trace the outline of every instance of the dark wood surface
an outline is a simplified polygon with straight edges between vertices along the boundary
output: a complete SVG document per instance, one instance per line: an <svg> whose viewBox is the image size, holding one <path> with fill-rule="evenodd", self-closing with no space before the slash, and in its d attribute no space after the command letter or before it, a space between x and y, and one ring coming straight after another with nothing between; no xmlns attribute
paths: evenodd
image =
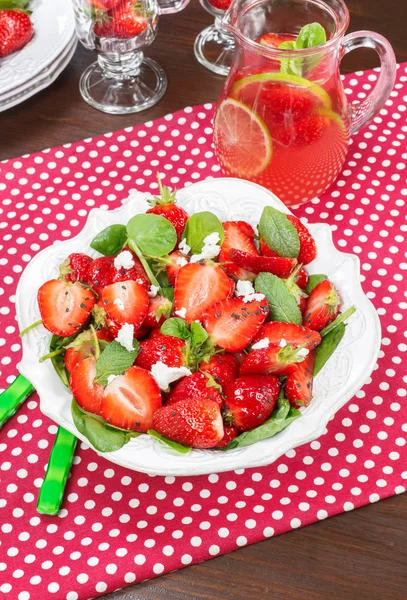
<svg viewBox="0 0 407 600"><path fill-rule="evenodd" d="M258 600L262 598L279 600L407 600L407 494L381 502L239 550L230 554L106 596L106 600ZM78 89L79 76L95 56L79 47L69 66L54 84L28 101L0 115L0 160L24 154L143 122L177 110L188 104L198 104L216 100L224 80L202 68L193 58L193 41L198 32L211 22L211 17L203 11L197 0L193 0L182 14L162 18L157 39L147 54L161 63L170 78L166 96L157 106L141 114L122 117L104 115L92 109L81 99ZM391 41L399 61L407 61L406 0L353 0L348 3L352 16L350 30L369 29L380 32ZM377 66L377 57L371 52L358 51L347 56L343 63L344 73Z"/></svg>

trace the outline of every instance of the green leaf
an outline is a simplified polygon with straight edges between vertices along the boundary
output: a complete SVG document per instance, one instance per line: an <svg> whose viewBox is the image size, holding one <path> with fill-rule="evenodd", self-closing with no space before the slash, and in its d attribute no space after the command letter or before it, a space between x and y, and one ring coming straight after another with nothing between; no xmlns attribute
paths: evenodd
<svg viewBox="0 0 407 600"><path fill-rule="evenodd" d="M190 452L192 448L171 440L162 435L158 432L154 430L148 430L148 434L174 450L180 453L185 454Z"/></svg>
<svg viewBox="0 0 407 600"><path fill-rule="evenodd" d="M131 218L127 225L127 229L128 237L135 243L142 253L151 256L160 257L170 253L174 248L177 242L177 234L173 225L168 220L161 216L149 213L150 214L139 214Z"/></svg>
<svg viewBox="0 0 407 600"><path fill-rule="evenodd" d="M321 274L314 274L309 276L309 278L307 286L305 291L308 294L321 282L328 279L327 275Z"/></svg>
<svg viewBox="0 0 407 600"><path fill-rule="evenodd" d="M101 354L96 364L96 376L95 381L105 387L108 383L108 377L112 375L119 375L132 366L137 356L139 347L139 343L137 340L133 340L133 344L134 350L130 352L118 342L114 341L108 344Z"/></svg>
<svg viewBox="0 0 407 600"><path fill-rule="evenodd" d="M204 245L204 239L211 234L217 232L219 235L220 240L219 244L222 244L224 239L224 230L222 224L217 216L210 212L201 212L193 214L188 220L184 232L183 237L186 238L187 243L190 247L193 254L200 254Z"/></svg>
<svg viewBox="0 0 407 600"><path fill-rule="evenodd" d="M74 423L80 433L86 437L95 449L101 452L112 452L122 448L125 444L129 442L132 437L136 437L141 434L136 432L124 430L110 426L103 420L82 410L79 406L75 399L72 400L72 415Z"/></svg>
<svg viewBox="0 0 407 600"><path fill-rule="evenodd" d="M279 45L279 49L286 50L297 50L311 48L324 44L326 41L326 33L324 29L320 24L315 22L304 26L300 31L295 41L284 42ZM304 65L308 71L315 67L320 61L319 55L305 58L281 59L281 72L285 74L293 74L299 76L303 76Z"/></svg>
<svg viewBox="0 0 407 600"><path fill-rule="evenodd" d="M173 288L169 286L167 287L161 287L161 294L171 301L172 303L174 299L174 288Z"/></svg>
<svg viewBox="0 0 407 600"><path fill-rule="evenodd" d="M198 345L202 344L208 339L209 335L202 325L201 324L194 321L192 321L190 326L191 334L191 341L193 345Z"/></svg>
<svg viewBox="0 0 407 600"><path fill-rule="evenodd" d="M260 236L264 239L269 248L282 257L297 258L300 248L299 236L293 224L288 219L286 215L272 207L267 206L263 209L258 228Z"/></svg>
<svg viewBox="0 0 407 600"><path fill-rule="evenodd" d="M57 374L61 380L64 385L69 389L69 375L65 367L64 356L62 352L61 353L50 357L53 366ZM52 336L50 344L50 354L60 351L64 350L67 346L71 344L79 334L74 335L69 337L62 337L54 335Z"/></svg>
<svg viewBox="0 0 407 600"><path fill-rule="evenodd" d="M255 290L265 295L269 305L269 315L271 320L290 323L294 323L298 325L302 325L302 314L293 295L291 295L283 280L276 276L270 273L260 273L255 280Z"/></svg>
<svg viewBox="0 0 407 600"><path fill-rule="evenodd" d="M281 64L280 70L284 74L293 74L298 76L302 76L302 59L291 59L283 58L280 60ZM292 50L296 49L295 41L287 41L280 44L278 48L282 50Z"/></svg>
<svg viewBox="0 0 407 600"><path fill-rule="evenodd" d="M333 321L320 331L320 333L322 337L326 336L329 332L335 329L340 323L344 323L350 316L356 312L356 307L352 306L349 308L344 312L337 316L335 320Z"/></svg>
<svg viewBox="0 0 407 600"><path fill-rule="evenodd" d="M188 339L190 336L190 332L188 328L188 324L181 318L174 317L165 321L160 329L161 334L172 336L184 340Z"/></svg>
<svg viewBox="0 0 407 600"><path fill-rule="evenodd" d="M311 48L322 45L326 42L326 34L325 30L320 23L316 22L305 25L302 29L301 29L297 37L295 44L297 49L304 49Z"/></svg>
<svg viewBox="0 0 407 600"><path fill-rule="evenodd" d="M238 447L244 447L265 439L272 437L287 427L290 423L301 415L300 411L290 406L289 400L285 398L283 393L280 392L276 407L269 419L255 429L242 433L230 442L226 449L229 450Z"/></svg>
<svg viewBox="0 0 407 600"><path fill-rule="evenodd" d="M345 332L345 327L344 323L340 323L324 337L322 339L321 344L317 347L316 351L314 371L314 377L318 374L332 355L336 349L343 337Z"/></svg>
<svg viewBox="0 0 407 600"><path fill-rule="evenodd" d="M92 240L90 244L91 248L106 256L110 256L118 254L122 249L126 242L127 238L127 231L125 225L115 224L106 228L97 234Z"/></svg>

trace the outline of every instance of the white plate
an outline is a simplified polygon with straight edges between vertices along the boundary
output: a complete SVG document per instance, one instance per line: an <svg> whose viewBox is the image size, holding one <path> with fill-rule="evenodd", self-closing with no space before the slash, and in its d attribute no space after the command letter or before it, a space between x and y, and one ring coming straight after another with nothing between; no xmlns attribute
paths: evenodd
<svg viewBox="0 0 407 600"><path fill-rule="evenodd" d="M374 367L379 351L381 335L379 319L373 306L363 292L360 283L359 260L356 256L338 251L333 244L330 227L321 223L309 226L318 246L318 257L309 267L310 272L327 274L339 289L345 309L354 304L358 309L349 321L345 335L336 352L315 380L313 401L289 427L273 437L250 446L225 452L209 450L194 450L185 455L178 454L147 435L133 439L119 451L103 454L106 459L125 467L155 475L167 475L190 476L267 465L274 461L290 449L315 439L322 434L328 421L364 384ZM36 298L38 288L42 283L58 275L58 266L69 253L80 250L95 256L95 252L90 249L89 243L96 233L113 223L127 223L130 217L147 209L146 195L134 191L121 208L111 211L93 209L82 232L72 239L58 243L43 250L27 266L19 282L16 298L17 318L21 330L40 318ZM190 214L204 210L211 210L222 220L246 220L256 227L264 205L271 205L285 212L290 212L274 195L258 185L234 178L222 178L190 185L177 193L179 202ZM42 412L89 444L76 428L71 417L71 394L63 387L49 360L41 364L37 360L47 352L51 335L40 326L23 337L23 357L19 367L20 371L35 387L39 393Z"/></svg>
<svg viewBox="0 0 407 600"><path fill-rule="evenodd" d="M74 32L74 23L72 6L70 0L33 0L31 8L33 12L32 17L35 32L31 41L22 49L0 60L0 94L4 94L26 83L51 64L71 42Z"/></svg>

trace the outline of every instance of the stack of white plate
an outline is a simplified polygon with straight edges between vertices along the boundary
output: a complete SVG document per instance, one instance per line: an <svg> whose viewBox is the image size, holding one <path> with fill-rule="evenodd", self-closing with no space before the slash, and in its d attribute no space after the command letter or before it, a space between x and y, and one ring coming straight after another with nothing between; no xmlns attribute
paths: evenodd
<svg viewBox="0 0 407 600"><path fill-rule="evenodd" d="M0 112L21 103L52 83L69 63L75 51L77 43L75 32L72 6L70 0L32 0L30 6L35 33L31 41L22 49L0 60Z"/></svg>

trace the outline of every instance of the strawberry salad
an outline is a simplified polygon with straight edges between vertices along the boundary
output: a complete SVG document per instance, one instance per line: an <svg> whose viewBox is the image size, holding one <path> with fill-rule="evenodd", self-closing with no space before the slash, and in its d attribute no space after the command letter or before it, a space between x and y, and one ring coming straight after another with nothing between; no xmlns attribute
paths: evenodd
<svg viewBox="0 0 407 600"><path fill-rule="evenodd" d="M118 450L133 437L147 433L181 453L189 452L191 448L228 450L249 445L278 433L301 415L300 408L308 406L312 400L313 380L334 352L345 332L345 320L355 311L353 307L342 313L339 292L325 274L308 275L306 266L316 258L317 250L313 237L299 219L268 206L264 208L258 226L258 235L246 221L220 221L214 213L202 212L189 216L176 202L176 195L160 183L160 196L152 199L147 213L134 215L126 225L111 225L99 233L89 245L102 256L94 259L83 253L70 254L60 267L60 276L43 284L37 293L41 319L23 331L21 335L41 323L52 335L49 352L39 360L51 360L60 379L73 395L72 414L76 427L99 452Z"/></svg>

